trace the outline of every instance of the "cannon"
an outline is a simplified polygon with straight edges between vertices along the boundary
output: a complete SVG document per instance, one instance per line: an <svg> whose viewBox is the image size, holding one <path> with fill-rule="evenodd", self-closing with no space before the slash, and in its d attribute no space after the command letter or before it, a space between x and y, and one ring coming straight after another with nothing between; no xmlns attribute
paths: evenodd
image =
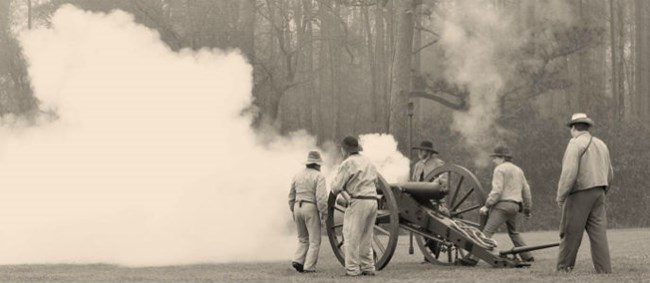
<svg viewBox="0 0 650 283"><path fill-rule="evenodd" d="M557 243L535 246L518 247L504 251L496 252L496 242L484 236L481 231L486 219L479 212L486 199L486 194L478 180L470 171L460 165L448 164L438 168L425 177L425 182L413 182L390 184L381 176L377 179L378 209L373 234L372 246L377 270L381 270L389 263L397 247L398 238L401 229L415 233L416 244L426 259L433 264L446 265L458 264L458 260L470 254L496 267L521 267L530 266L529 262L522 261L517 255L522 252L557 246ZM326 222L327 234L334 253L339 262L344 265L343 245L345 240L342 235L343 219L346 207L337 202L337 196L331 195L328 201L328 218ZM444 214L436 203L445 198L449 212ZM446 174L446 184L441 185L431 182L436 178Z"/></svg>

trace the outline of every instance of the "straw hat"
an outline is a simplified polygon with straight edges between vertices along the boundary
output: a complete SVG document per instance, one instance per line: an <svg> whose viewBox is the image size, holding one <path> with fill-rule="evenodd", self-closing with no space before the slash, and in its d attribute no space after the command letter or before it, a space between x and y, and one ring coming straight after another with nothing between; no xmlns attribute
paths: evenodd
<svg viewBox="0 0 650 283"><path fill-rule="evenodd" d="M587 116L585 113L577 113L573 114L570 121L565 124L569 127L570 127L575 124L580 123L588 124L590 127L594 125L594 124L593 120L588 117Z"/></svg>
<svg viewBox="0 0 650 283"><path fill-rule="evenodd" d="M323 162L321 158L320 153L317 151L310 151L308 154L308 158L305 164L319 164L319 165Z"/></svg>
<svg viewBox="0 0 650 283"><path fill-rule="evenodd" d="M499 146L494 149L494 153L489 156L491 157L495 157L512 158L512 154L509 149L505 146Z"/></svg>

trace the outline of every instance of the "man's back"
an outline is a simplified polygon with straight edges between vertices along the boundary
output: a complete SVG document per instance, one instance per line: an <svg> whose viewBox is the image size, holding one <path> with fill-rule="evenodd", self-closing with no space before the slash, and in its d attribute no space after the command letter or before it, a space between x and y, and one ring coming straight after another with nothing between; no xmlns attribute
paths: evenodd
<svg viewBox="0 0 650 283"><path fill-rule="evenodd" d="M369 159L364 156L357 154L353 154L344 160L340 166L339 171L332 185L332 189L335 193L345 189L349 195L354 197L359 196L377 196L375 183L378 176L377 168L371 163Z"/></svg>

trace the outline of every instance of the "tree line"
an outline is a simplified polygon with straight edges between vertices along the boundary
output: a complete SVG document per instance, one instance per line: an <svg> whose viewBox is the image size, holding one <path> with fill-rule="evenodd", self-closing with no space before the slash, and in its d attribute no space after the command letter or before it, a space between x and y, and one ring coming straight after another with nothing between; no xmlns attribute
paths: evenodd
<svg viewBox="0 0 650 283"><path fill-rule="evenodd" d="M258 112L256 124L271 123L284 133L304 129L318 138L318 142L335 141L346 135L379 132L391 133L399 143L401 152L410 157L408 145L426 139L432 140L445 160L469 167L488 185L491 169L473 165L477 157L462 144L465 136L452 126L455 114L476 106L468 103L473 94L466 84L449 78L448 71L459 66L450 64L442 41L444 24L459 5L479 5L504 17L522 42L498 57L511 70L498 91L497 126L508 133L498 139L512 147L516 161L527 173L538 209L551 215L528 228L542 229L555 228L559 214L554 207L554 194L564 148L570 136L563 124L573 112L586 112L597 122L593 133L607 142L612 153L616 174L608 210L613 227L647 226L650 222L650 195L643 193L649 182L645 177L649 163L650 81L650 2L642 0L496 0L474 1L450 0L36 0L0 0L0 108L0 115L37 116L43 114L32 92L16 36L18 30L48 25L51 15L61 5L70 4L92 11L105 12L118 8L131 13L139 23L158 31L162 40L173 50L209 48L239 48L254 67L254 108L247 110Z"/></svg>

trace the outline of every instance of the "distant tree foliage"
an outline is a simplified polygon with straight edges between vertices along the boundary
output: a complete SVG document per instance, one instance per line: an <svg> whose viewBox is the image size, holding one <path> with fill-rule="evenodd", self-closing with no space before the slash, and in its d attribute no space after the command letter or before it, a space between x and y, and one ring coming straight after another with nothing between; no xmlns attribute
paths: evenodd
<svg viewBox="0 0 650 283"><path fill-rule="evenodd" d="M342 136L385 131L394 135L404 155L411 155L406 142L412 134L414 144L426 138L433 140L443 159L469 167L488 186L492 168L474 166L477 156L462 145L463 135L450 127L455 112L473 106L466 101L472 94L467 86L449 79L447 70L457 67L448 62L440 42L443 24L461 0L94 0L0 0L0 79L0 115L21 115L32 117L39 114L38 103L32 92L15 34L19 28L47 26L53 12L63 4L71 4L87 10L103 12L119 9L132 13L138 22L159 32L162 40L173 50L185 48L239 48L254 67L254 106L246 110L258 112L256 124L269 123L286 133L304 128L322 142L339 140ZM574 112L587 112L598 124L592 131L609 145L617 177L610 192L608 210L611 227L650 226L650 195L644 192L650 184L646 172L650 165L650 56L650 2L617 0L482 0L476 2L510 17L522 40L516 49L499 52L500 62L512 70L499 93L498 118L499 131L494 132L515 151L515 162L523 168L531 183L535 204L533 213L541 216L528 224L527 229L556 229L559 215L554 199L563 151L570 137L563 123ZM409 96L416 92L445 98L443 103ZM413 103L412 121L408 117L409 102Z"/></svg>

